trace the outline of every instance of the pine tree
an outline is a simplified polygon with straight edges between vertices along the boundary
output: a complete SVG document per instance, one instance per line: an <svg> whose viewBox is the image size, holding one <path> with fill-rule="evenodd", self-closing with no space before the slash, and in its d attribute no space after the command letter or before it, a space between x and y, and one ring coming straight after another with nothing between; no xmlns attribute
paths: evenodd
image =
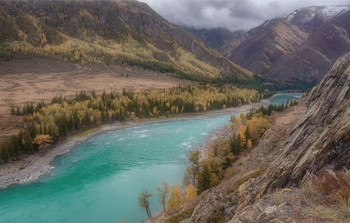
<svg viewBox="0 0 350 223"><path fill-rule="evenodd" d="M1 147L1 158L4 162L8 162L10 158L10 155L8 151L8 144L7 146L4 142Z"/></svg>
<svg viewBox="0 0 350 223"><path fill-rule="evenodd" d="M235 132L234 134L231 138L230 143L230 147L232 154L236 156L239 155L240 151L240 149L239 144L241 144L237 142L237 137Z"/></svg>
<svg viewBox="0 0 350 223"><path fill-rule="evenodd" d="M210 189L210 179L211 175L208 164L203 164L203 165L200 172L199 171L198 180L198 192L199 194L208 189Z"/></svg>
<svg viewBox="0 0 350 223"><path fill-rule="evenodd" d="M269 117L272 113L273 109L273 105L269 105L268 108L268 113L267 111L268 115Z"/></svg>
<svg viewBox="0 0 350 223"><path fill-rule="evenodd" d="M247 142L250 138L251 140L251 137L249 129L249 125L248 124L245 132L245 138Z"/></svg>
<svg viewBox="0 0 350 223"><path fill-rule="evenodd" d="M18 116L20 116L20 109L17 105L16 114Z"/></svg>
<svg viewBox="0 0 350 223"><path fill-rule="evenodd" d="M189 167L191 171L193 178L193 185L196 186L196 180L197 174L199 170L199 160L200 152L197 150L193 151L190 151L190 154L188 159Z"/></svg>
<svg viewBox="0 0 350 223"><path fill-rule="evenodd" d="M242 139L240 134L238 134L236 140L237 145L239 153L240 152L242 148L241 144L242 146Z"/></svg>

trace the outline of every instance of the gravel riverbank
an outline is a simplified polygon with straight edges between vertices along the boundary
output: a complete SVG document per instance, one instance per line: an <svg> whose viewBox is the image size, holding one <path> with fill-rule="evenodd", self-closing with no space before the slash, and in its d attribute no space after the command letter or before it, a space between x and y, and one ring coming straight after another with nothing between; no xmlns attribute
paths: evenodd
<svg viewBox="0 0 350 223"><path fill-rule="evenodd" d="M268 104L270 100L266 99L261 101L262 102L247 105L243 105L239 107L213 111L167 118L151 119L147 119L138 121L123 123L118 122L104 125L92 132L81 136L80 135L67 138L61 140L50 148L46 153L38 153L30 155L20 160L7 163L0 166L0 189L3 189L11 185L17 184L21 184L36 180L41 176L50 172L50 169L55 168L50 165L57 155L58 156L68 152L79 144L90 138L102 133L127 128L150 124L162 122L193 119L201 119L216 115L239 113L247 111L252 108L254 108ZM227 132L225 126L215 131L207 138L206 142L202 144L197 148L204 152L207 151L211 142L218 138L224 137Z"/></svg>

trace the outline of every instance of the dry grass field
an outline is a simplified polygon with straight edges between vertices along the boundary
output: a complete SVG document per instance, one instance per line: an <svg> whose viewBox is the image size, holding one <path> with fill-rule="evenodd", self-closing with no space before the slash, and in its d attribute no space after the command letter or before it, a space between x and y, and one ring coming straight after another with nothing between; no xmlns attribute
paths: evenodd
<svg viewBox="0 0 350 223"><path fill-rule="evenodd" d="M94 90L98 93L112 91L122 91L124 87L127 90L138 90L170 88L181 85L183 86L197 84L194 82L183 80L175 79L159 72L149 71L138 68L125 65L115 66L107 66L99 64L87 64L83 65L61 62L55 59L42 58L5 61L0 61L0 141L14 134L18 133L20 129L26 127L23 118L11 115L11 106L18 106L22 107L25 103L31 102L36 103L41 101L50 102L53 97L61 95L66 96L73 96L79 91L84 90L88 92Z"/></svg>

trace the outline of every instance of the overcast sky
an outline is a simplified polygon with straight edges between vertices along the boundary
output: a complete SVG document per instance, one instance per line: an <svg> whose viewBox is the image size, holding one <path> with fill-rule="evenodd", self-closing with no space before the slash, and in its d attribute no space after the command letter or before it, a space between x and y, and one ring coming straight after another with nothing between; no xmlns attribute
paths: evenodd
<svg viewBox="0 0 350 223"><path fill-rule="evenodd" d="M298 8L314 5L341 5L350 4L350 0L138 0L147 3L157 12L169 21L176 24L197 28L204 28L225 27L233 31L236 30L249 29L261 24L266 20L275 17L287 14Z"/></svg>

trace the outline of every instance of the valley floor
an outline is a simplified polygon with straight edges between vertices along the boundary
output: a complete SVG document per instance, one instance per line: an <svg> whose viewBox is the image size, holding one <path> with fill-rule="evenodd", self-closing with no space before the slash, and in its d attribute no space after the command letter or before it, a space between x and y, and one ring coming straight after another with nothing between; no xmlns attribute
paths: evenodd
<svg viewBox="0 0 350 223"><path fill-rule="evenodd" d="M180 86L194 85L197 83L190 81L177 79L155 71L149 71L134 67L124 65L116 66L107 66L100 64L87 64L83 65L61 62L55 59L45 58L0 61L0 127L0 142L4 139L16 134L26 126L23 117L11 115L11 106L18 106L21 108L26 103L50 102L53 97L58 96L75 96L76 93L82 90L89 92L95 90L97 94L101 94L104 89L107 93L111 91L133 90L162 89Z"/></svg>

